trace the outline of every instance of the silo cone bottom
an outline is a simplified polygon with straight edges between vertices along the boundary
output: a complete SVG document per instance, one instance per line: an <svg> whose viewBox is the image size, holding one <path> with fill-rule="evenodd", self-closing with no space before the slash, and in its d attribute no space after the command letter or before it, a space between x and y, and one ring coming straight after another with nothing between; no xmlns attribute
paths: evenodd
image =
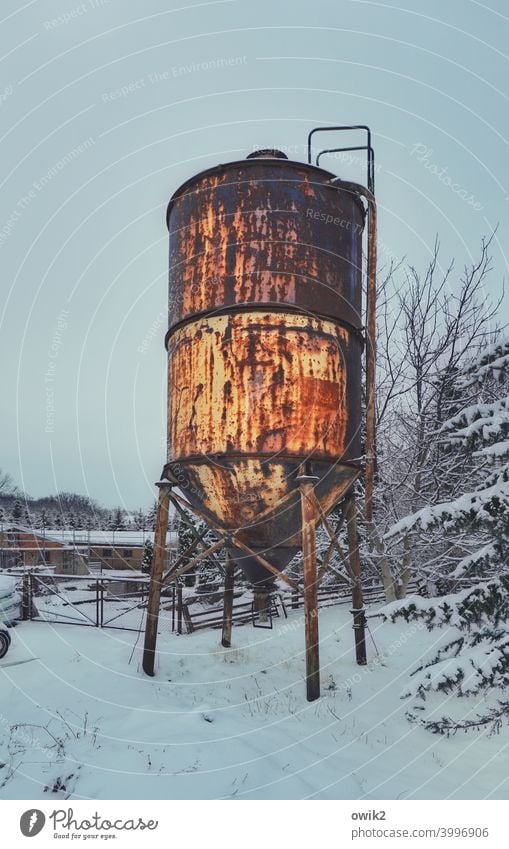
<svg viewBox="0 0 509 849"><path fill-rule="evenodd" d="M269 572L262 564L255 555L259 555L280 572L284 572L290 562L299 550L299 546L284 546L276 544L271 547L255 545L247 534L239 535L239 539L250 548L253 554L249 554L233 544L227 547L228 552L253 586L260 586L273 583L274 579Z"/></svg>

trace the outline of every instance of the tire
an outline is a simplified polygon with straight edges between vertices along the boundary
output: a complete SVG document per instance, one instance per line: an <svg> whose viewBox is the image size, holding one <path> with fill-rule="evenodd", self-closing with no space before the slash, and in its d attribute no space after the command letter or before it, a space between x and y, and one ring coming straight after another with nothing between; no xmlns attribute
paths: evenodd
<svg viewBox="0 0 509 849"><path fill-rule="evenodd" d="M10 645L11 640L9 635L7 631L1 630L0 633L0 658L3 658L6 654Z"/></svg>

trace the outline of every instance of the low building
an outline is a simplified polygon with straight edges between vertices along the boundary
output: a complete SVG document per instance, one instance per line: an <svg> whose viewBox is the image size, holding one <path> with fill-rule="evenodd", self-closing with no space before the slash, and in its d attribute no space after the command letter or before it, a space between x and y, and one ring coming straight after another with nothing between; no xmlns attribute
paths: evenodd
<svg viewBox="0 0 509 849"><path fill-rule="evenodd" d="M53 567L58 572L73 574L85 574L88 570L84 559L72 544L67 544L63 541L51 538L49 534L20 525L2 525L0 529L0 568L4 569L21 568Z"/></svg>
<svg viewBox="0 0 509 849"><path fill-rule="evenodd" d="M146 541L154 542L154 533L149 531L83 530L68 530L52 529L36 530L18 525L0 526L0 568L9 568L20 566L30 567L43 566L54 567L56 573L81 574L80 563L85 567L83 571L110 570L141 570ZM178 544L178 535L172 531L167 533L167 565L170 565Z"/></svg>
<svg viewBox="0 0 509 849"><path fill-rule="evenodd" d="M86 558L91 567L119 570L129 569L139 571L142 564L146 541L154 542L154 533L150 531L98 530L49 530L45 533L65 545L72 545L80 554ZM172 557L178 545L178 537L176 533L168 532L167 537L167 562L170 566Z"/></svg>

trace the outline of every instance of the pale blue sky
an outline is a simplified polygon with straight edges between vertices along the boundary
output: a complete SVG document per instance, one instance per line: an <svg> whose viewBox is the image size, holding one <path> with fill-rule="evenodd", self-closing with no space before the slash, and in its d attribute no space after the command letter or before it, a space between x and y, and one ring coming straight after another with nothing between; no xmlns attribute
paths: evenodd
<svg viewBox="0 0 509 849"><path fill-rule="evenodd" d="M164 458L165 356L163 345L167 291L167 234L164 217L167 200L180 182L205 167L246 155L256 146L291 146L304 161L306 132L319 123L367 123L373 128L377 159L377 194L380 210L381 257L407 255L415 265L424 265L438 230L444 263L456 255L459 266L476 256L481 236L500 223L494 253L493 293L507 274L506 244L509 226L508 122L509 74L509 9L503 0L387 3L362 0L175 2L164 0L33 0L27 3L4 0L0 13L0 205L2 416L0 463L33 496L71 488L105 502L130 507L150 503ZM330 164L340 175L362 181L365 176L358 165Z"/></svg>

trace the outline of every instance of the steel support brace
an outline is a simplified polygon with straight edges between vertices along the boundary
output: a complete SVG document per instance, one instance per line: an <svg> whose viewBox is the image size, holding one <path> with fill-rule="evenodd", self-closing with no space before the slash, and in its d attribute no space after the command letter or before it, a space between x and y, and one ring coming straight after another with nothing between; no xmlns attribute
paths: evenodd
<svg viewBox="0 0 509 849"><path fill-rule="evenodd" d="M276 577L287 583L295 592L302 592L297 584L257 553L253 551L234 536L229 537L218 529L212 526L213 531L220 536L219 540L199 554L194 554L197 545L205 545L201 535L196 534L194 541L184 554L180 556L176 563L168 573L164 574L165 547L168 522L169 503L177 501L183 504L185 500L171 491L173 483L162 481L157 484L159 491L153 564L151 575L147 609L144 650L142 666L147 675L154 676L155 656L161 590L163 586L175 581L208 557L212 556L227 544L236 546L250 556L254 557L270 572ZM223 637L222 644L227 648L225 640L231 641L231 620L228 625L228 615L233 602L233 582L230 594L228 573L225 582ZM234 569L234 562L227 554L227 563ZM194 555L190 561L185 563L186 558L192 552ZM194 511L199 515L200 511ZM179 627L177 622L177 632Z"/></svg>

